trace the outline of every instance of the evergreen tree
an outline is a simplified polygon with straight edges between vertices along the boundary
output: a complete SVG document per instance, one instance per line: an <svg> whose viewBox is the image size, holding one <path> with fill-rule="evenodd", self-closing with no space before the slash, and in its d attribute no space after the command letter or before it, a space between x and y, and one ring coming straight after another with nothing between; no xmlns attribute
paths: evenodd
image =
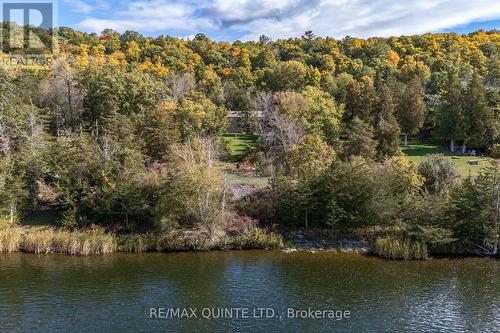
<svg viewBox="0 0 500 333"><path fill-rule="evenodd" d="M463 104L464 117L466 124L466 144L475 148L486 147L492 144L497 134L496 131L496 127L498 124L498 119L495 119L493 111L488 105L486 98L486 92L481 78L476 71L473 75L472 79L464 93Z"/></svg>
<svg viewBox="0 0 500 333"><path fill-rule="evenodd" d="M353 119L352 125L348 132L348 141L345 146L343 152L344 157L356 156L360 156L367 159L372 159L376 156L376 152L377 142L374 138L374 134L373 127L369 124L357 117Z"/></svg>
<svg viewBox="0 0 500 333"><path fill-rule="evenodd" d="M14 86L11 81L6 70L2 67L0 67L0 116L4 113L6 108L8 104L12 103L15 97L14 92Z"/></svg>
<svg viewBox="0 0 500 333"><path fill-rule="evenodd" d="M380 159L384 159L396 155L399 149L400 133L400 128L395 116L395 105L391 94L387 86L382 85L379 90L379 100L377 106L375 120L375 136L378 142L377 149L377 153Z"/></svg>
<svg viewBox="0 0 500 333"><path fill-rule="evenodd" d="M23 169L19 167L13 154L12 142L6 122L0 114L0 222L7 220L11 224L17 222L22 215L25 207L28 194L25 183Z"/></svg>
<svg viewBox="0 0 500 333"><path fill-rule="evenodd" d="M441 137L447 140L450 140L450 149L453 153L455 150L455 140L463 140L465 137L465 130L464 132L465 121L463 109L463 92L457 73L450 73L446 87L441 98L441 104L439 110L439 129Z"/></svg>
<svg viewBox="0 0 500 333"><path fill-rule="evenodd" d="M449 212L451 227L454 231L457 238L464 241L464 245L484 253L493 254L497 251L498 218L500 202L500 168L493 160L490 165L483 170L478 178L474 180L469 176L458 189L452 193L451 204Z"/></svg>
<svg viewBox="0 0 500 333"><path fill-rule="evenodd" d="M417 134L423 125L425 120L426 112L426 107L424 99L424 91L420 80L418 77L414 77L407 85L399 104L397 115L400 126L402 131L405 135L405 145L407 145L408 136Z"/></svg>

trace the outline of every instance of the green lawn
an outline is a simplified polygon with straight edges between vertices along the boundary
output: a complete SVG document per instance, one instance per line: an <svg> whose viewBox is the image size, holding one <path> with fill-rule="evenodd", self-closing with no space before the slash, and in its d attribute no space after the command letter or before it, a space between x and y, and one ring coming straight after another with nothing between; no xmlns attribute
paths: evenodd
<svg viewBox="0 0 500 333"><path fill-rule="evenodd" d="M487 159L479 157L467 156L455 156L450 153L448 147L442 146L438 144L424 143L414 141L409 143L409 147L402 147L403 153L412 161L417 165L429 154L442 154L448 157L456 165L461 177L467 177L468 175L477 176L482 167L487 163ZM226 162L233 163L240 162L246 155L250 151L257 145L257 135L239 134L224 134L223 137L224 141L228 144L230 154ZM480 161L478 165L471 165L467 163L471 160L478 160Z"/></svg>
<svg viewBox="0 0 500 333"><path fill-rule="evenodd" d="M241 134L223 134L223 140L228 143L229 149L230 154L227 161L232 163L236 163L241 161L246 155L250 151L256 146L257 142L257 135Z"/></svg>
<svg viewBox="0 0 500 333"><path fill-rule="evenodd" d="M487 161L487 160L480 157L466 156L455 156L451 154L447 148L439 145L414 142L411 142L408 147L402 147L403 153L407 155L407 157L417 165L429 154L443 154L453 161L457 168L461 176L465 178L469 175L476 176ZM478 160L480 161L479 165L471 165L467 162L471 160Z"/></svg>

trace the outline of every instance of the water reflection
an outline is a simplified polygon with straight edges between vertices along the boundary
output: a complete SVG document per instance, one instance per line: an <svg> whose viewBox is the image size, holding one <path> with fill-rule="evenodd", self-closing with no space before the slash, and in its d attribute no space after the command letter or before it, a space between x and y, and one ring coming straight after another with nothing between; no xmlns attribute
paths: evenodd
<svg viewBox="0 0 500 333"><path fill-rule="evenodd" d="M91 332L106 331L132 332L166 330L178 331L259 332L265 327L273 331L337 331L484 332L492 332L500 327L500 286L498 279L500 268L497 261L482 259L435 259L423 262L391 262L365 256L324 253L292 253L251 251L253 252L228 252L132 255L120 254L98 257L80 257L15 254L0 256L0 331L17 332L60 331L64 332L81 331ZM269 307L275 309L277 314L286 314L286 308L307 309L333 309L350 310L352 317L347 320L280 319L153 320L148 317L150 307L190 307L194 308L247 307Z"/></svg>

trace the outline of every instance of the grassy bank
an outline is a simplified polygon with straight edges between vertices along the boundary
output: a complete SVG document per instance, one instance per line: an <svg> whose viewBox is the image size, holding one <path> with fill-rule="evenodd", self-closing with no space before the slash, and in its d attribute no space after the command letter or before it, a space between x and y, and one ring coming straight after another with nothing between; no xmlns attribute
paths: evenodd
<svg viewBox="0 0 500 333"><path fill-rule="evenodd" d="M244 234L236 236L226 236L212 239L203 234L193 235L179 230L170 233L150 234L138 234L117 236L106 232L101 228L96 227L85 230L77 230L71 231L52 228L39 229L35 228L22 229L14 227L0 229L0 252L10 253L15 252L21 252L41 254L57 253L62 254L87 256L92 255L99 255L117 252L127 252L131 253L154 252L199 251L242 249L275 249L284 247L281 236L258 228Z"/></svg>
<svg viewBox="0 0 500 333"><path fill-rule="evenodd" d="M0 230L0 252L10 253L22 251L21 252L41 254L56 253L74 255L97 255L111 253L116 251L116 240L114 236L105 232L103 228L93 228L86 230L78 230L72 231L50 228L29 228L7 227Z"/></svg>
<svg viewBox="0 0 500 333"><path fill-rule="evenodd" d="M169 233L157 234L146 234L126 235L118 238L118 251L135 253L150 252L200 251L219 250L267 249L278 249L283 247L283 241L281 236L277 234L268 232L260 228L256 228L250 232L236 236L227 236L211 239L205 235L191 236L187 236L181 231L174 231Z"/></svg>
<svg viewBox="0 0 500 333"><path fill-rule="evenodd" d="M207 233L196 230L177 229L169 232L141 234L117 235L105 232L103 228L95 227L84 230L75 230L71 231L52 227L9 227L0 229L0 253L22 252L40 254L48 254L52 253L83 256L99 255L117 252L135 253L156 252L175 252L225 250L271 249L333 250L364 253L372 253L380 257L391 260L425 260L431 255L444 256L478 254L458 243L454 243L439 247L429 247L424 243L410 240L397 228L371 228L346 230L332 234L330 229L289 230L278 233L269 232L260 228L254 228L239 235L227 235L223 233L210 238Z"/></svg>

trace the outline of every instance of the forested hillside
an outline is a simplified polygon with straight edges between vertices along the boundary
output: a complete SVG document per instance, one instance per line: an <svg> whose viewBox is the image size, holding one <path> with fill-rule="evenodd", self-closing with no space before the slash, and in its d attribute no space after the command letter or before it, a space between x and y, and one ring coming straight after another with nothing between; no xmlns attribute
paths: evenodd
<svg viewBox="0 0 500 333"><path fill-rule="evenodd" d="M160 231L175 228L204 228L209 239L254 219L263 226L339 228L395 227L400 238L438 250L449 244L460 244L460 248L494 251L497 233L499 167L494 159L500 157L500 32L478 31L464 36L453 33L362 39L347 37L341 40L319 37L309 31L299 38L272 41L264 35L257 41L216 42L199 33L192 41L165 36L150 38L129 30L123 34L107 29L97 36L61 27L57 37L58 52L45 64L24 66L7 60L13 55L4 53L0 75L0 218L10 223L20 222L29 213L47 208L61 213L60 224L71 229L99 225L120 233ZM222 136L229 127L228 111L238 111L243 131L258 135L257 143L241 163L250 164L259 176L268 176L269 186L245 197L233 199L228 195L227 174L221 163L228 155ZM443 143L455 153L491 156L491 162L479 176L460 180L454 165L442 156L430 156L417 167L401 155L401 147L408 139Z"/></svg>

